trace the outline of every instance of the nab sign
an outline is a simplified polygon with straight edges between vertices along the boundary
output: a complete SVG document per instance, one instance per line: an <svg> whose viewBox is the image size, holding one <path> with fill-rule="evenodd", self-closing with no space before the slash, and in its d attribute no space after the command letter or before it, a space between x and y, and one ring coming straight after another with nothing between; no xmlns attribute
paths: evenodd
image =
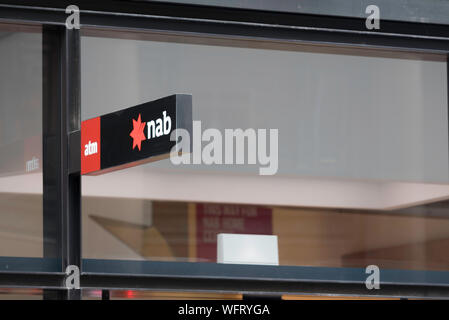
<svg viewBox="0 0 449 320"><path fill-rule="evenodd" d="M192 99L191 95L177 94L91 119L82 122L81 127L81 174L99 174L134 166L147 162L155 161L169 157L170 151L177 141L170 141L170 133L177 129L185 129L192 133Z"/></svg>

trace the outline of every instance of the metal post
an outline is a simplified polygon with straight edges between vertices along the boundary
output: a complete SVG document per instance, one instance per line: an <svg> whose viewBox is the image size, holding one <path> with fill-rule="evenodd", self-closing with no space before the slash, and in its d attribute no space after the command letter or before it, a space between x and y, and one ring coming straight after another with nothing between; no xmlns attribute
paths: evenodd
<svg viewBox="0 0 449 320"><path fill-rule="evenodd" d="M44 185L43 204L44 257L61 259L62 271L69 265L81 266L81 183L80 172L72 169L77 165L72 163L78 158L69 155L79 153L80 147L79 134L72 134L80 131L80 40L79 31L74 29L69 30L64 27L43 26L43 33L43 181ZM81 295L80 290L71 289L58 292L44 292L44 298L80 299ZM74 140L72 136L79 137Z"/></svg>

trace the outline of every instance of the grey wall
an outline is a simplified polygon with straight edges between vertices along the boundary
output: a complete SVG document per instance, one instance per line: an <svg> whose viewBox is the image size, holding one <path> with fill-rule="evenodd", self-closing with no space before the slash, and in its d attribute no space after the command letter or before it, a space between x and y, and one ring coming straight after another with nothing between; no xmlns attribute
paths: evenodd
<svg viewBox="0 0 449 320"><path fill-rule="evenodd" d="M279 128L279 175L430 182L448 182L447 76L445 62L348 55L331 54L161 42L85 37L82 41L82 115L85 119L176 93L192 93L194 120L202 120L204 128ZM257 166L187 166L185 170L220 170L258 174ZM173 167L168 161L147 165L154 167Z"/></svg>
<svg viewBox="0 0 449 320"><path fill-rule="evenodd" d="M42 129L42 35L38 33L6 32L0 32L0 145L6 144L32 136L37 135L41 135Z"/></svg>

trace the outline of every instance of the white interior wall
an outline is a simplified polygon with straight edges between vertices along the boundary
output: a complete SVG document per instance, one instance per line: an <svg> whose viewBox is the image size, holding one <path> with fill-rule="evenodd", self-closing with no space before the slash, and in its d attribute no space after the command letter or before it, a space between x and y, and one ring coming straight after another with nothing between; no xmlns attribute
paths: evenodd
<svg viewBox="0 0 449 320"><path fill-rule="evenodd" d="M83 37L82 44L82 117L86 119L176 93L189 93L193 95L193 119L202 121L204 128L279 128L279 174L297 177L313 177L442 183L448 183L447 82L445 62L260 49L87 37ZM189 165L186 170L237 172L257 174L257 166ZM168 160L146 165L147 167L170 168L172 164Z"/></svg>

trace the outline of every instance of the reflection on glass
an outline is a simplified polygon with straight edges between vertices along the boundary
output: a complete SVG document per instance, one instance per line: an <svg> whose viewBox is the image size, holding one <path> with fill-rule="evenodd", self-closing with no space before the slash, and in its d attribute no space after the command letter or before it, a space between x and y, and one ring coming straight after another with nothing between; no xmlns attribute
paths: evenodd
<svg viewBox="0 0 449 320"><path fill-rule="evenodd" d="M217 262L217 233L278 235L279 264L287 266L362 267L376 263L380 268L423 270L449 270L449 263L442 256L449 244L449 218L447 214L449 194L447 101L447 66L443 56L411 54L355 49L313 47L293 44L180 36L143 34L138 41L121 34L119 39L103 37L101 33L87 31L88 36L82 37L82 86L83 120L176 93L193 94L193 119L202 121L203 128L248 128L279 129L279 172L274 176L258 176L256 167L248 165L233 166L207 165L174 166L167 160L102 175L83 177L83 258L104 259Z"/></svg>
<svg viewBox="0 0 449 320"><path fill-rule="evenodd" d="M42 37L39 30L21 27L20 31L15 26L0 25L0 175L0 256L13 256L42 257L42 85Z"/></svg>
<svg viewBox="0 0 449 320"><path fill-rule="evenodd" d="M400 210L379 211L274 207L230 204L195 203L155 201L132 199L85 197L83 206L85 238L84 258L126 259L170 261L217 262L217 233L224 233L277 235L279 248L279 265L286 265L341 267L365 267L371 264L375 264L382 268L393 269L436 270L449 270L449 261L444 253L449 245L449 201L444 201Z"/></svg>

